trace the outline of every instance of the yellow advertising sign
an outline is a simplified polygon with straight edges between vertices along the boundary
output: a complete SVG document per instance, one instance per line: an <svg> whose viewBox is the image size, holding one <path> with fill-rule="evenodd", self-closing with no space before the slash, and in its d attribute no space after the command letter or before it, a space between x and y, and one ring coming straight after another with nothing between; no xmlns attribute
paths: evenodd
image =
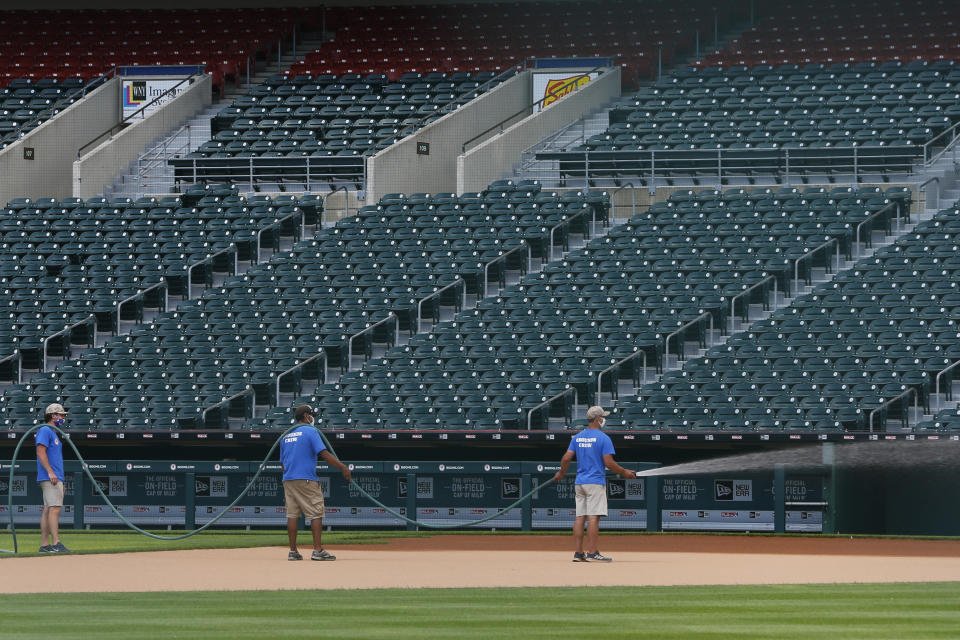
<svg viewBox="0 0 960 640"><path fill-rule="evenodd" d="M591 78L588 75L579 74L565 78L552 79L547 82L543 98L543 108L578 89L590 82Z"/></svg>

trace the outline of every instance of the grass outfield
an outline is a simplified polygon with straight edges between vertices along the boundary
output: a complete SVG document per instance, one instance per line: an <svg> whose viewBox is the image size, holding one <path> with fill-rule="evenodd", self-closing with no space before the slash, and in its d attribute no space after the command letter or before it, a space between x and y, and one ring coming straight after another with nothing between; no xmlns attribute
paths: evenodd
<svg viewBox="0 0 960 640"><path fill-rule="evenodd" d="M695 638L764 639L853 638L903 640L957 637L960 626L960 583L819 585L790 586L471 589L140 593L28 595L2 596L0 636L5 640L35 638L193 638L214 639L315 637L371 640L471 639L512 638L525 639L590 638L616 639L630 637L677 639Z"/></svg>

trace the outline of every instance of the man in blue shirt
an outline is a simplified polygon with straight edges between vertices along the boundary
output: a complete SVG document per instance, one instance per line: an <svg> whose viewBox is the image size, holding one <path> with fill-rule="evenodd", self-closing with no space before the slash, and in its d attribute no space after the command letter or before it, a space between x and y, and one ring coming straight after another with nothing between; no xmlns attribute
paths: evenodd
<svg viewBox="0 0 960 640"><path fill-rule="evenodd" d="M317 454L327 463L338 468L347 481L351 481L351 471L326 448L318 431L313 425L315 418L315 411L309 405L301 405L295 409L294 416L298 426L282 438L280 455L283 471L283 483L286 507L288 536L290 548L287 560L303 560L297 548L297 525L300 514L310 520L314 546L311 559L316 561L333 560L337 558L323 549L321 544L322 518L325 512L323 493L316 471Z"/></svg>
<svg viewBox="0 0 960 640"><path fill-rule="evenodd" d="M49 405L44 412L45 425L34 432L37 463L37 481L40 485L43 497L43 509L41 515L41 545L38 552L45 553L62 553L70 551L59 541L59 520L62 509L64 496L64 477L62 443L57 433L52 427L62 427L65 423L67 412L62 405L55 403Z"/></svg>
<svg viewBox="0 0 960 640"><path fill-rule="evenodd" d="M636 478L635 473L620 466L613 458L615 452L611 439L601 430L609 413L598 406L588 408L586 416L589 422L587 428L574 435L568 448L561 460L561 467L552 480L558 482L564 477L572 460L576 457L577 467L575 486L576 516L573 530L575 546L574 562L600 561L611 562L612 558L603 555L598 551L599 517L607 515L607 504L605 470L609 470L625 478ZM586 522L588 552L584 553L584 526Z"/></svg>

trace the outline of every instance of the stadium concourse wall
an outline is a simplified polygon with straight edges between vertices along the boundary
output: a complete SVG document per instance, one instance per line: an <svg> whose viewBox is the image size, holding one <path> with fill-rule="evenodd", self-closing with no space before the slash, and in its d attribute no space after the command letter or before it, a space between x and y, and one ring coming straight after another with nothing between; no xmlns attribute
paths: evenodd
<svg viewBox="0 0 960 640"><path fill-rule="evenodd" d="M136 119L121 131L90 150L72 164L72 195L84 199L100 195L106 185L129 167L151 142L162 136L171 132L211 102L211 76L201 75L194 79L188 88L174 98L161 105L142 118ZM98 131L102 131L120 122L119 118ZM119 105L120 97L118 87L115 102Z"/></svg>
<svg viewBox="0 0 960 640"><path fill-rule="evenodd" d="M523 71L493 89L377 154L367 159L365 199L367 204L375 204L385 194L398 192L403 193L428 192L432 193L456 191L457 176L455 158L461 153L462 145L468 140L514 116L518 119L529 113L532 100L532 72ZM418 152L418 147L423 144L429 145L429 154Z"/></svg>
<svg viewBox="0 0 960 640"><path fill-rule="evenodd" d="M588 114L608 104L615 98L620 96L621 88L620 67L612 67L601 73L598 77L545 108L505 128L502 132L458 155L456 166L456 192L480 191L493 181L499 179L519 161L523 151ZM587 73L590 69L565 69L565 71Z"/></svg>
<svg viewBox="0 0 960 640"><path fill-rule="evenodd" d="M50 197L61 199L72 196L72 165L80 148L91 141L91 137L110 128L121 119L120 79L113 78L35 129L15 143L0 151L0 205L19 197L37 198ZM32 148L32 160L25 157Z"/></svg>

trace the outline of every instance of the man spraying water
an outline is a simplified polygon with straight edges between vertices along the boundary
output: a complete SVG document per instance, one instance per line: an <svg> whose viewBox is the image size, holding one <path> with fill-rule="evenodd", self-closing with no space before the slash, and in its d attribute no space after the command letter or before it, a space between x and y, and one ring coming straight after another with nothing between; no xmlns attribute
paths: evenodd
<svg viewBox="0 0 960 640"><path fill-rule="evenodd" d="M574 435L568 448L561 460L561 467L552 480L558 482L564 477L571 461L576 457L577 467L575 490L576 516L573 531L575 546L574 562L585 562L590 561L611 562L612 558L603 555L598 551L599 518L607 515L607 504L605 468L627 479L636 477L635 473L620 466L613 458L615 452L612 441L602 430L609 412L598 406L588 408L586 416L589 422L587 428ZM584 527L586 523L587 529L586 554L584 550Z"/></svg>

